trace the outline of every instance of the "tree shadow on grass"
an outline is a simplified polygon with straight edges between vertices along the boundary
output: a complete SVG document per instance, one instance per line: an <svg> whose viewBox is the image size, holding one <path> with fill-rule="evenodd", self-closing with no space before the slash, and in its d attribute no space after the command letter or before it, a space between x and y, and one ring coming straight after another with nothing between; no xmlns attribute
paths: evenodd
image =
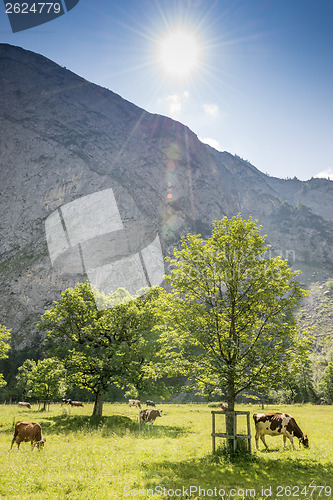
<svg viewBox="0 0 333 500"><path fill-rule="evenodd" d="M148 438L169 437L176 438L187 432L183 427L160 426L143 426L139 427L138 419L134 420L127 416L122 415L102 416L87 416L77 415L75 416L63 415L44 417L42 424L43 433L56 434L65 434L79 432L85 432L89 433L99 431L102 437L106 437L115 434L120 436L129 433L137 436L142 435Z"/></svg>
<svg viewBox="0 0 333 500"><path fill-rule="evenodd" d="M137 423L128 417L120 415L104 416L95 416L77 415L73 416L67 415L59 415L57 416L44 417L42 424L43 433L56 434L65 434L79 432L86 432L88 433L96 431L106 432L109 431L118 434L122 434L126 432L135 432L137 428Z"/></svg>
<svg viewBox="0 0 333 500"><path fill-rule="evenodd" d="M216 487L225 489L227 493L232 488L245 489L255 488L260 497L261 488L271 487L276 494L278 485L284 487L288 485L299 486L300 490L305 486L316 485L332 486L333 464L328 463L324 465L308 458L299 458L263 459L255 455L245 460L239 459L231 461L211 455L200 458L195 458L185 461L176 462L164 461L157 463L142 463L142 469L144 470L145 488L149 489L159 485L167 490L181 489L185 487L189 488L192 484L207 489Z"/></svg>
<svg viewBox="0 0 333 500"><path fill-rule="evenodd" d="M162 426L164 425L153 426L149 424L145 424L140 427L140 435L148 439L168 437L169 438L177 438L193 433L187 429L183 427L175 426Z"/></svg>

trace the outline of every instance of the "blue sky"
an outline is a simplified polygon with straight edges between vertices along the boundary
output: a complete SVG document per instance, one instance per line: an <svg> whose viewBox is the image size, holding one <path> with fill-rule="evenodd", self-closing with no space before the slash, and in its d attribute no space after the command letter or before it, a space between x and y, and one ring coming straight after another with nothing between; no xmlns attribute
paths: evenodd
<svg viewBox="0 0 333 500"><path fill-rule="evenodd" d="M77 6L62 17L41 26L17 33L12 32L3 4L0 5L0 41L20 46L43 55L92 82L107 88L150 112L169 116L182 122L197 134L199 138L220 150L236 154L249 161L261 171L280 178L295 177L304 180L318 176L333 176L333 0L84 0L80 0ZM185 33L191 38L197 54L196 65L186 74L168 74L167 62L160 57L162 44L175 33Z"/></svg>

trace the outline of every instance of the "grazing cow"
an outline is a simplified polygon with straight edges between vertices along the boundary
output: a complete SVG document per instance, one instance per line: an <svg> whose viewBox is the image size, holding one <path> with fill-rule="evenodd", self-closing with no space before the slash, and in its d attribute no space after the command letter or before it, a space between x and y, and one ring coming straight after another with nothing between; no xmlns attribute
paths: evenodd
<svg viewBox="0 0 333 500"><path fill-rule="evenodd" d="M80 407L84 407L83 403L79 401L74 401L70 400L69 403L72 406Z"/></svg>
<svg viewBox="0 0 333 500"><path fill-rule="evenodd" d="M31 409L31 407L30 403L26 402L18 402L18 406L21 407L25 407Z"/></svg>
<svg viewBox="0 0 333 500"><path fill-rule="evenodd" d="M131 399L130 398L128 402L129 406L130 407L135 406L141 409L141 404L140 400Z"/></svg>
<svg viewBox="0 0 333 500"><path fill-rule="evenodd" d="M36 445L39 451L44 445L46 439L43 439L42 432L40 424L32 422L18 421L15 426L14 436L11 445L11 450L15 441L16 442L19 450L20 442L31 442L32 449Z"/></svg>
<svg viewBox="0 0 333 500"><path fill-rule="evenodd" d="M221 402L219 405L223 411L228 411L228 406L225 404Z"/></svg>
<svg viewBox="0 0 333 500"><path fill-rule="evenodd" d="M63 398L61 404L62 405L67 404L67 405L71 404L71 401L73 400L69 399Z"/></svg>
<svg viewBox="0 0 333 500"><path fill-rule="evenodd" d="M140 412L139 417L140 426L143 422L143 424L150 422L153 425L157 417L162 417L162 413L161 410L149 409L141 409Z"/></svg>
<svg viewBox="0 0 333 500"><path fill-rule="evenodd" d="M266 414L258 413L254 413L253 418L255 423L256 433L255 439L257 449L259 450L258 442L260 438L267 450L268 447L265 441L265 435L276 436L283 435L284 449L286 449L286 439L287 437L290 441L294 450L295 448L293 441L294 436L298 438L300 444L302 443L305 447L309 446L308 438L301 430L292 416L285 413L270 413Z"/></svg>
<svg viewBox="0 0 333 500"><path fill-rule="evenodd" d="M157 405L151 400L147 400L146 403L147 406L151 406L154 407Z"/></svg>

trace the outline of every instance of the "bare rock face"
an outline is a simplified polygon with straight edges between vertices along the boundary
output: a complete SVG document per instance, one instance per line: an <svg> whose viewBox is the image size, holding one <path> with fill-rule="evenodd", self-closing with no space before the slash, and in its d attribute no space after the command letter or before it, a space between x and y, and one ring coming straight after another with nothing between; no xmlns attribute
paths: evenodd
<svg viewBox="0 0 333 500"><path fill-rule="evenodd" d="M27 346L36 336L36 323L50 303L59 298L60 292L80 281L85 281L93 268L96 281L101 278L98 270L104 265L114 270L112 258L125 258L126 251L132 255L137 267L144 266L139 278L150 283L158 280L159 268L152 270L146 262L154 256L171 254L180 237L188 232L199 232L205 237L209 236L212 220L241 213L244 218L252 216L260 222L271 246L272 255L280 254L303 272L301 280L305 282L331 278L333 272L333 182L315 178L307 182L270 178L248 163L225 152L221 153L200 142L194 133L180 123L162 116L150 114L109 91L85 80L41 56L14 46L0 44L0 124L1 130L0 187L1 227L0 252L0 323L12 329L13 348ZM85 229L80 230L68 216L74 206L80 213L79 199L94 200L93 194L102 192L111 193L116 203L108 202L90 215L87 204L83 204L85 216L80 219L86 229L90 219L91 234ZM114 217L117 210L119 217L117 229L103 230L99 217ZM50 253L50 240L57 250ZM72 230L65 225L72 221ZM111 237L112 230L120 232Z"/></svg>

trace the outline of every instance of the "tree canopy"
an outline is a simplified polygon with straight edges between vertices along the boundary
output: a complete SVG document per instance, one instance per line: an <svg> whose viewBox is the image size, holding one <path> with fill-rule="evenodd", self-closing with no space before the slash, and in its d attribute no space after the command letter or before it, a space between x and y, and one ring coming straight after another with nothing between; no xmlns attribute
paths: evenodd
<svg viewBox="0 0 333 500"><path fill-rule="evenodd" d="M298 272L292 271L286 262L279 257L266 259L268 247L256 221L251 218L244 220L239 215L230 219L226 218L214 222L211 237L205 240L199 235L189 234L181 240L181 249L174 251L174 257L168 259L172 273L166 278L172 287L172 293L166 294L160 301L158 313L162 326L161 340L168 366L194 380L202 387L220 387L227 393L229 409L233 410L237 394L251 387L262 388L273 387L288 370L288 364L294 355L297 347L297 327L293 313L304 293L297 280Z"/></svg>
<svg viewBox="0 0 333 500"><path fill-rule="evenodd" d="M22 366L18 368L18 373L16 377L17 381L17 387L22 390L22 395L29 398L34 397L43 400L45 409L48 400L60 398L64 396L67 388L66 379L66 371L63 365L58 359L52 358L46 358L37 362L30 359L25 360Z"/></svg>
<svg viewBox="0 0 333 500"><path fill-rule="evenodd" d="M90 390L95 396L94 415L102 415L103 400L104 394L111 382L123 387L127 384L133 384L139 388L143 387L145 375L145 364L154 351L151 347L151 336L152 316L149 311L150 303L154 298L154 291L150 290L146 294L135 299L124 290L120 290L115 294L103 298L106 308L102 310L97 309L95 299L97 293L88 282L79 284L74 288L70 288L61 294L61 300L53 302L52 309L45 312L38 326L47 334L47 339L51 342L52 353L62 360L67 371L69 380L72 384Z"/></svg>
<svg viewBox="0 0 333 500"><path fill-rule="evenodd" d="M10 348L10 346L7 342L9 341L10 337L10 330L3 325L0 325L0 359L4 359L7 358L7 352ZM0 373L0 387L6 386L6 382L3 376L4 375Z"/></svg>
<svg viewBox="0 0 333 500"><path fill-rule="evenodd" d="M333 362L330 362L326 367L324 371L320 382L319 387L323 400L330 403L333 403Z"/></svg>

